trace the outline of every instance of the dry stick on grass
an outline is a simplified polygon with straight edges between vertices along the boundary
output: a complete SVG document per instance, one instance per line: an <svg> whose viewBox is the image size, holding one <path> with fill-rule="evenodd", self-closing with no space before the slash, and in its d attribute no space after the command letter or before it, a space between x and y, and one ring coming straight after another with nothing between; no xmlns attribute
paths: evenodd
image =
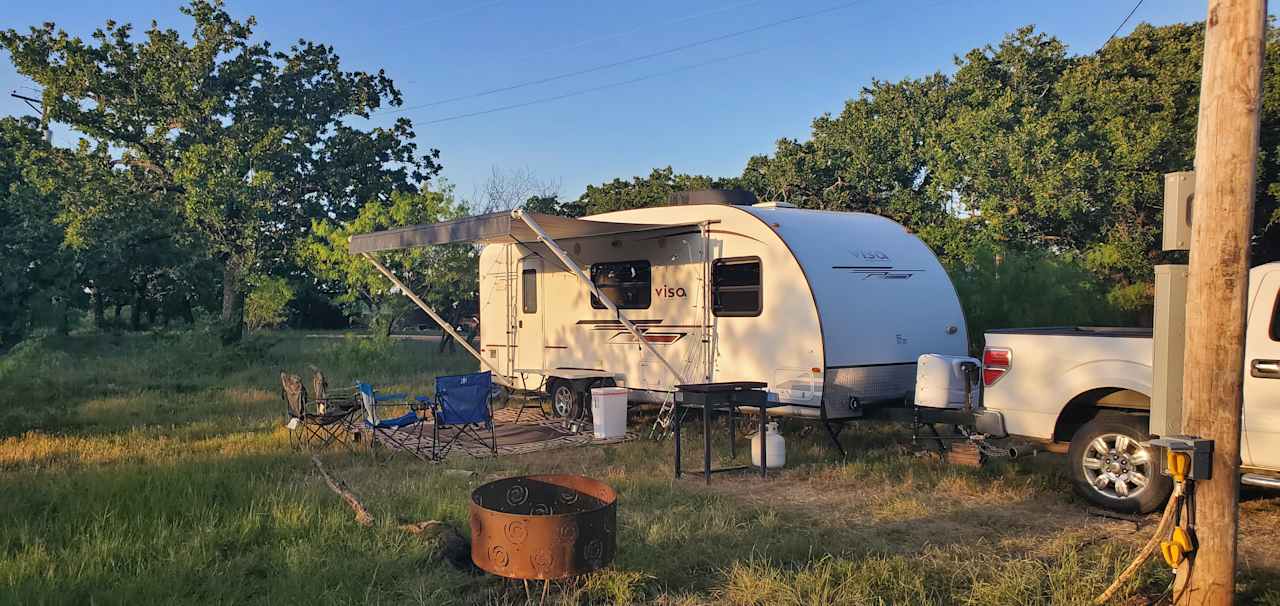
<svg viewBox="0 0 1280 606"><path fill-rule="evenodd" d="M445 560L456 569L471 572L478 571L470 557L470 545L468 540L450 525L436 520L401 523L399 529L410 534L425 538L434 538L438 543L436 556ZM341 479L335 478L329 474L318 457L313 455L312 460L331 490L340 496L351 508L355 514L355 521L363 527L373 527L374 518L360 500Z"/></svg>
<svg viewBox="0 0 1280 606"><path fill-rule="evenodd" d="M361 502L342 480L333 478L326 470L318 457L313 454L312 459L330 489L341 497L351 508L355 514L355 521L363 527L373 527L374 518Z"/></svg>
<svg viewBox="0 0 1280 606"><path fill-rule="evenodd" d="M1156 531L1152 537L1128 566L1112 583L1108 588L1093 601L1093 606L1101 606L1111 600L1114 595L1137 571L1147 560L1167 534L1172 524L1178 501L1182 494L1183 486L1179 483L1170 497Z"/></svg>

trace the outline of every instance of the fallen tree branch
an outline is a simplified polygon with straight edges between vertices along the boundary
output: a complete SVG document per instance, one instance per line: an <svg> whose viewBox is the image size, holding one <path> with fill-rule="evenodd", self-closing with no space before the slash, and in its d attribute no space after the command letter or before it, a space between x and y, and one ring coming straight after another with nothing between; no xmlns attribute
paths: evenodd
<svg viewBox="0 0 1280 606"><path fill-rule="evenodd" d="M343 481L332 477L326 470L318 457L313 454L312 459L330 489L341 497L351 508L355 515L355 521L363 527L372 527L374 519L367 509Z"/></svg>

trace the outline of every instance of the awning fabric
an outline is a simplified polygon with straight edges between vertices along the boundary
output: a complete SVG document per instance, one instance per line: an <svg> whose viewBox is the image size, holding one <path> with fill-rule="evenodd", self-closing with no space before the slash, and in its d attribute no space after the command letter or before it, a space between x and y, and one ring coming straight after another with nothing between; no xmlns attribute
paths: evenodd
<svg viewBox="0 0 1280 606"><path fill-rule="evenodd" d="M522 220L512 217L509 212L498 212L439 223L413 226L352 236L348 248L354 254L375 252L460 242L486 243L504 241L534 242L538 237ZM636 224L586 220L534 213L527 213L554 240L610 235L693 226L698 224L670 225Z"/></svg>

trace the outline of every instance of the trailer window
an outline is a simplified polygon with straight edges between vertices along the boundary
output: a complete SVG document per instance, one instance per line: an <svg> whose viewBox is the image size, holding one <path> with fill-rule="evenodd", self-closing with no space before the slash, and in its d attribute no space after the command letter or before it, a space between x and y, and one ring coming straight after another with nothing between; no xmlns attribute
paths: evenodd
<svg viewBox="0 0 1280 606"><path fill-rule="evenodd" d="M591 279L598 289L621 309L646 309L650 307L651 299L651 263L646 260L600 263L591 265ZM605 309L604 304L592 293L591 298L591 306L596 309Z"/></svg>
<svg viewBox="0 0 1280 606"><path fill-rule="evenodd" d="M526 269L522 271L522 288L521 293L523 313L530 314L536 313L538 304L537 297L537 269Z"/></svg>
<svg viewBox="0 0 1280 606"><path fill-rule="evenodd" d="M1270 336L1272 341L1280 341L1280 293L1277 293L1276 301L1273 305L1272 317L1270 327Z"/></svg>
<svg viewBox="0 0 1280 606"><path fill-rule="evenodd" d="M759 316L762 310L761 260L757 257L718 259L712 263L712 295L714 316Z"/></svg>

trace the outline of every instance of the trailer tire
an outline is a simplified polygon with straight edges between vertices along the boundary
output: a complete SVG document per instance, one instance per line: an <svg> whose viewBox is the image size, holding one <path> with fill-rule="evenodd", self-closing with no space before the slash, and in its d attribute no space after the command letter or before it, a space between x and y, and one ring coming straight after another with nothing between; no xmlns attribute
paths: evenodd
<svg viewBox="0 0 1280 606"><path fill-rule="evenodd" d="M1161 474L1157 450L1140 444L1149 439L1146 417L1120 414L1102 414L1081 426L1072 437L1068 453L1070 476L1077 493L1091 503L1103 508L1124 513L1149 513L1159 508L1168 498L1172 490L1172 479Z"/></svg>
<svg viewBox="0 0 1280 606"><path fill-rule="evenodd" d="M556 380L547 387L551 402L552 413L554 417L576 420L583 415L583 408L581 392L577 391L572 381L564 380Z"/></svg>

